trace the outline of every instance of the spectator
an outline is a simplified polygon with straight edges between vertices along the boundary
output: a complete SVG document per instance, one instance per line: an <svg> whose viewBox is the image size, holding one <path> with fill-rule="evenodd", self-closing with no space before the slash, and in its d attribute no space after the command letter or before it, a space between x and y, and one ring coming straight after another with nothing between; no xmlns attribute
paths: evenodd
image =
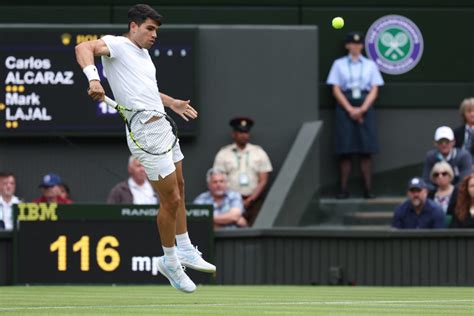
<svg viewBox="0 0 474 316"><path fill-rule="evenodd" d="M71 200L70 192L70 188L66 183L62 183L58 185L59 190L61 198Z"/></svg>
<svg viewBox="0 0 474 316"><path fill-rule="evenodd" d="M472 163L474 163L474 98L467 98L462 101L459 111L464 124L454 130L455 144L455 148L463 148L468 151L471 155Z"/></svg>
<svg viewBox="0 0 474 316"><path fill-rule="evenodd" d="M115 185L110 192L106 203L113 204L158 204L158 199L152 187L147 178L145 169L138 159L132 155L129 157L128 164L128 172L129 176L128 180L123 181Z"/></svg>
<svg viewBox="0 0 474 316"><path fill-rule="evenodd" d="M249 225L252 225L257 216L263 202L263 193L267 184L269 172L272 172L272 166L269 158L267 154L260 146L249 143L250 131L255 122L251 118L238 117L231 120L230 123L233 129L232 136L234 143L221 148L215 157L214 166L222 169L227 173L230 188L238 192L242 195L244 206L246 210L245 215Z"/></svg>
<svg viewBox="0 0 474 316"><path fill-rule="evenodd" d="M459 194L458 194L456 207L452 221L450 227L455 228L474 228L474 173L472 173L463 179L459 186Z"/></svg>
<svg viewBox="0 0 474 316"><path fill-rule="evenodd" d="M454 174L450 164L444 161L442 161L435 164L432 169L430 176L430 178L435 185L436 185L436 189L431 191L430 192L428 197L441 207L443 211L446 215L452 216L455 208L457 196L457 188L451 183L454 176Z"/></svg>
<svg viewBox="0 0 474 316"><path fill-rule="evenodd" d="M445 228L445 217L441 207L431 200L427 198L427 186L423 179L415 177L409 181L407 192L408 199L396 208L392 222L392 227L400 229L417 229L440 228Z"/></svg>
<svg viewBox="0 0 474 316"><path fill-rule="evenodd" d="M427 182L428 188L432 190L436 187L430 180L430 173L433 167L436 162L445 161L449 163L453 169L454 175L452 182L452 184L456 186L463 178L471 172L472 166L471 156L464 148L455 148L454 134L451 128L446 126L437 127L434 137L434 144L436 148L428 151L425 160L423 172L423 179Z"/></svg>
<svg viewBox="0 0 474 316"><path fill-rule="evenodd" d="M59 175L53 173L49 173L43 177L42 181L39 186L42 192L42 196L33 200L33 202L38 203L50 203L67 204L71 204L72 202L71 200L61 197L60 192L59 185L63 183Z"/></svg>
<svg viewBox="0 0 474 316"><path fill-rule="evenodd" d="M209 169L206 175L206 179L209 190L200 194L194 201L195 204L210 204L214 206L213 221L214 219L214 228L227 228L244 227L248 226L246 219L242 216L244 212L243 201L239 192L227 188L227 177L225 171L222 169L217 167Z"/></svg>
<svg viewBox="0 0 474 316"><path fill-rule="evenodd" d="M6 172L1 175L0 182L1 191L0 200L0 229L11 230L13 229L13 212L12 208L13 204L17 204L20 203L19 197L15 196L16 188L16 181L15 177L13 173Z"/></svg>
<svg viewBox="0 0 474 316"><path fill-rule="evenodd" d="M6 172L0 172L0 197L2 194L3 190L3 186L1 185L5 179L7 174Z"/></svg>
<svg viewBox="0 0 474 316"><path fill-rule="evenodd" d="M336 100L335 120L335 145L336 153L339 157L340 179L340 190L336 198L349 198L349 193L347 186L352 166L352 156L356 155L360 156L360 166L364 181L364 198L373 198L372 187L372 155L378 153L378 146L375 119L374 103L378 95L379 86L384 85L384 81L377 66L373 61L362 56L363 44L363 35L357 31L347 34L345 47L349 52L349 54L334 61L327 79L327 84L332 86L332 93Z"/></svg>

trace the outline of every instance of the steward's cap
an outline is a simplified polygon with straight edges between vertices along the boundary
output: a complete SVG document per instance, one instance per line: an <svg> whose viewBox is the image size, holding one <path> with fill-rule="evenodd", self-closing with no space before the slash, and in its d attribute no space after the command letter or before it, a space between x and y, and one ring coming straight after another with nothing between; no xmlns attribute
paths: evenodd
<svg viewBox="0 0 474 316"><path fill-rule="evenodd" d="M231 119L229 123L231 127L232 127L234 131L244 132L248 133L254 124L254 122L252 119L245 117L238 117Z"/></svg>
<svg viewBox="0 0 474 316"><path fill-rule="evenodd" d="M348 34L347 34L346 38L345 43L352 43L359 44L363 44L364 37L362 33L358 32L352 32Z"/></svg>

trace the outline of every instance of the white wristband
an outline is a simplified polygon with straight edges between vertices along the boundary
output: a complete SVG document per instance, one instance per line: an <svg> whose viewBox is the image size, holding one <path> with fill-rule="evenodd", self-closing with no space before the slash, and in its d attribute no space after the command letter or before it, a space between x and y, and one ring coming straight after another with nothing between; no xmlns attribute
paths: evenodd
<svg viewBox="0 0 474 316"><path fill-rule="evenodd" d="M86 66L83 70L84 73L88 79L88 81L96 80L100 81L100 79L97 68L96 69L95 65L88 65L90 66Z"/></svg>

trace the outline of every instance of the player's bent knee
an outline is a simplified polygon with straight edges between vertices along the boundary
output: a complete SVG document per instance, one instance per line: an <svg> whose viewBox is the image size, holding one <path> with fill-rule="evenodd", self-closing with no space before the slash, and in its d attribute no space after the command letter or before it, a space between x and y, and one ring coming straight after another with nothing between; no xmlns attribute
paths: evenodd
<svg viewBox="0 0 474 316"><path fill-rule="evenodd" d="M181 199L181 195L177 192L174 194L172 194L167 196L160 201L160 205L164 208L171 211L176 212L180 204Z"/></svg>

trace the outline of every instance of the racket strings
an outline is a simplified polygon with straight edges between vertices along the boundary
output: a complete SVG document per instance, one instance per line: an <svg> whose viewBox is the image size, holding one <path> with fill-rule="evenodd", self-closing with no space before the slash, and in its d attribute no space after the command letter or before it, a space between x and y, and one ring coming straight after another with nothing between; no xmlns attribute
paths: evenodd
<svg viewBox="0 0 474 316"><path fill-rule="evenodd" d="M164 114L153 111L141 111L135 113L130 120L130 128L136 144L144 151L153 154L163 154L171 151L176 142L176 130L172 121Z"/></svg>

